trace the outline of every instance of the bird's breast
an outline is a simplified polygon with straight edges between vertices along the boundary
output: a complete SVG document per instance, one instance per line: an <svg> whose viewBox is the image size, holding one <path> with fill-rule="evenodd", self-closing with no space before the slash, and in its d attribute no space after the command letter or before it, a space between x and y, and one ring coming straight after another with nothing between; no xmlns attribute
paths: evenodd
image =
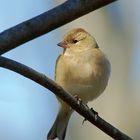
<svg viewBox="0 0 140 140"><path fill-rule="evenodd" d="M79 61L74 60L74 61L69 62L67 65L67 71L68 73L67 78L67 82L71 82L77 84L75 83L80 84L86 84L90 83L92 79L91 77L93 72L92 67L89 63L87 63Z"/></svg>
<svg viewBox="0 0 140 140"><path fill-rule="evenodd" d="M71 94L75 94L80 95L81 98L87 98L87 100L92 100L92 99L97 97L105 88L107 84L109 75L109 67L105 59L98 61L98 58L95 58L94 55L92 55L88 54L90 55L80 56L68 56L70 57L65 56L61 56L57 64L56 69L56 80L60 85L64 87L64 89L71 93Z"/></svg>

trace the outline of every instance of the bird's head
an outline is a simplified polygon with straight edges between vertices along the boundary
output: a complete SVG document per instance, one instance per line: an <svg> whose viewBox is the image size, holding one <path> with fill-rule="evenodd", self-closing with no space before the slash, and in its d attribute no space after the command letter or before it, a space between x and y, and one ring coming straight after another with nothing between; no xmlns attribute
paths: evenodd
<svg viewBox="0 0 140 140"><path fill-rule="evenodd" d="M92 48L98 48L98 46L94 38L94 37L91 36L88 32L81 28L77 28L75 29L74 29L70 31L66 34L65 34L62 42L58 43L58 47L59 46L63 48L65 49L63 50L68 50L66 49L76 52L80 52L91 49Z"/></svg>

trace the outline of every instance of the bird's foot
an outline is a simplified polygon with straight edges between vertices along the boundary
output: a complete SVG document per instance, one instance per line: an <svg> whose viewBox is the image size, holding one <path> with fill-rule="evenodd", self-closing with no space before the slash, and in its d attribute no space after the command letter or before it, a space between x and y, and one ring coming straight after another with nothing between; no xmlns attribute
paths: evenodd
<svg viewBox="0 0 140 140"><path fill-rule="evenodd" d="M90 109L90 110L94 115L94 120L96 121L98 118L98 112L97 112L92 108L89 108L87 104L86 103L86 107L89 109ZM86 120L87 122L87 119L85 117L83 121L82 122L82 126Z"/></svg>
<svg viewBox="0 0 140 140"><path fill-rule="evenodd" d="M76 100L78 105L82 104L82 99L80 98L76 95L74 95L74 97Z"/></svg>
<svg viewBox="0 0 140 140"><path fill-rule="evenodd" d="M76 100L78 105L81 105L82 103L82 99L77 96L79 95L74 95L74 97ZM71 110L72 110L71 106L70 109Z"/></svg>
<svg viewBox="0 0 140 140"><path fill-rule="evenodd" d="M82 122L82 126L86 120L87 122L87 119L85 117L83 121Z"/></svg>
<svg viewBox="0 0 140 140"><path fill-rule="evenodd" d="M90 109L94 115L95 122L98 118L98 112L97 112L92 108Z"/></svg>

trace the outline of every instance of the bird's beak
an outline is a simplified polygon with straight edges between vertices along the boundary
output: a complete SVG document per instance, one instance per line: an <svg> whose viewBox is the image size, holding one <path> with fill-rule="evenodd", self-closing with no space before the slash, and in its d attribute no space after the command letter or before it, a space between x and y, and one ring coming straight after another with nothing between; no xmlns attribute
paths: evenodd
<svg viewBox="0 0 140 140"><path fill-rule="evenodd" d="M57 45L63 48L67 48L68 46L69 45L65 42L63 41L57 44Z"/></svg>

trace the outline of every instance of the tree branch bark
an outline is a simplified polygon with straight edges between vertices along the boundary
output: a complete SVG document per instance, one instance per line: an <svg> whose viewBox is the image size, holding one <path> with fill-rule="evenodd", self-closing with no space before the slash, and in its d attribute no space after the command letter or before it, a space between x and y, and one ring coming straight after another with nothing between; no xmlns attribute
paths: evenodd
<svg viewBox="0 0 140 140"><path fill-rule="evenodd" d="M42 35L59 27L73 20L90 12L106 5L112 2L117 1L115 0L67 0L67 1L51 10L48 11L38 16L26 21L11 28L2 32L0 35L0 55L1 55L14 48L24 43Z"/></svg>
<svg viewBox="0 0 140 140"><path fill-rule="evenodd" d="M38 72L20 63L9 59L4 57L0 56L0 67L2 67L11 70L28 78L39 84L53 92L55 95L59 97L68 104L75 110L84 117L90 122L107 134L116 140L132 140L132 138L131 138L107 122L97 115L97 116L85 105L81 103L82 104L78 104L76 100L73 96L69 94L60 86L52 80L45 76L45 75Z"/></svg>

